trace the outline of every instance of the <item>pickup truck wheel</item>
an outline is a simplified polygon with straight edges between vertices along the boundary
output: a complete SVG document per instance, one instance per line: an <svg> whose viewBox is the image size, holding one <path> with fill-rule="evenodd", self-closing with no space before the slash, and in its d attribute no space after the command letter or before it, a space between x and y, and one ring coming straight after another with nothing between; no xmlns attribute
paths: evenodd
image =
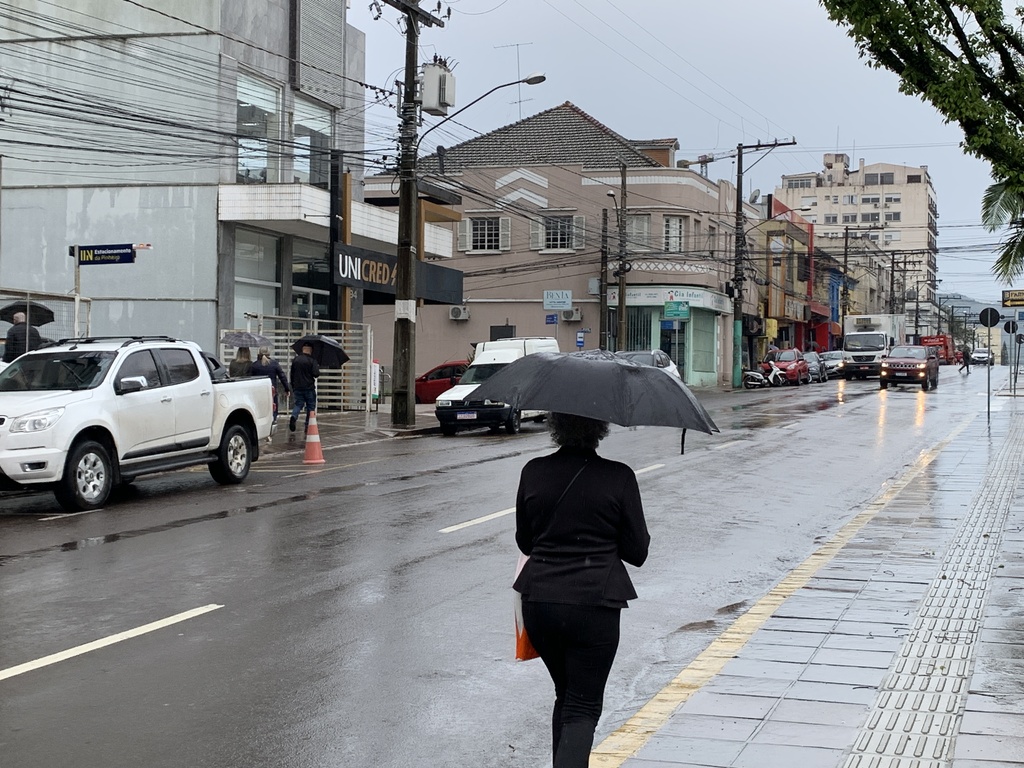
<svg viewBox="0 0 1024 768"><path fill-rule="evenodd" d="M216 461L209 465L209 471L214 480L222 485L239 484L248 476L252 458L252 443L248 431L240 425L234 424L225 431L218 449Z"/></svg>
<svg viewBox="0 0 1024 768"><path fill-rule="evenodd" d="M71 512L91 510L102 507L108 499L111 491L113 478L112 465L107 449L100 443L90 440L85 440L74 445L67 459L62 479L54 489L55 497L62 508Z"/></svg>
<svg viewBox="0 0 1024 768"><path fill-rule="evenodd" d="M521 425L521 412L518 410L512 410L505 424L505 429L508 434L516 434L520 431Z"/></svg>

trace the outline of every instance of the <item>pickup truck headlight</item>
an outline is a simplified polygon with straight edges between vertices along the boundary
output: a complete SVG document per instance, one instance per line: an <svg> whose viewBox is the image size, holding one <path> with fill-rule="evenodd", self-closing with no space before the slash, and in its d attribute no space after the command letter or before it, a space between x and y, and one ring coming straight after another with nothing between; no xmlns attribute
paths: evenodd
<svg viewBox="0 0 1024 768"><path fill-rule="evenodd" d="M59 419L63 415L65 408L59 408L47 409L16 418L11 422L10 429L10 433L27 433L38 432L52 427Z"/></svg>
<svg viewBox="0 0 1024 768"><path fill-rule="evenodd" d="M436 400L436 407L451 407L451 400Z"/></svg>

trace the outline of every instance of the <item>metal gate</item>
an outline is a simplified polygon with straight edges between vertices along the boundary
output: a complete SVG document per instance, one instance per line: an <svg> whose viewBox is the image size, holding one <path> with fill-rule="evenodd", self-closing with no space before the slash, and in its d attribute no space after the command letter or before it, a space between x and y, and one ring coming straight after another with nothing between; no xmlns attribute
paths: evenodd
<svg viewBox="0 0 1024 768"><path fill-rule="evenodd" d="M24 311L28 307L27 324L36 328L45 342L88 335L90 327L91 300L86 298L76 298L66 294L19 290L0 287L0 343L2 343L15 311Z"/></svg>
<svg viewBox="0 0 1024 768"><path fill-rule="evenodd" d="M366 324L327 320L267 315L247 315L247 327L243 329L225 329L224 333L236 330L258 333L270 339L271 356L280 362L287 375L292 359L297 355L291 345L305 334L322 334L338 340L351 359L339 370L322 370L317 383L317 396L318 410L370 410L372 401L370 386L373 348L371 327ZM235 348L221 344L220 355L225 365L235 356ZM251 353L254 360L258 350L252 349Z"/></svg>

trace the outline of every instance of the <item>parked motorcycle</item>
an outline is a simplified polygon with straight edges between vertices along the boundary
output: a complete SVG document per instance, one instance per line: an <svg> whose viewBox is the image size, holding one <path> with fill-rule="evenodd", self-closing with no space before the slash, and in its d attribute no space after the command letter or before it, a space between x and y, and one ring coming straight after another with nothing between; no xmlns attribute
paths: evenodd
<svg viewBox="0 0 1024 768"><path fill-rule="evenodd" d="M770 386L775 387L784 385L786 381L785 373L772 360L767 363L769 367L767 372L752 370L745 371L743 378L743 386L748 389L751 389Z"/></svg>

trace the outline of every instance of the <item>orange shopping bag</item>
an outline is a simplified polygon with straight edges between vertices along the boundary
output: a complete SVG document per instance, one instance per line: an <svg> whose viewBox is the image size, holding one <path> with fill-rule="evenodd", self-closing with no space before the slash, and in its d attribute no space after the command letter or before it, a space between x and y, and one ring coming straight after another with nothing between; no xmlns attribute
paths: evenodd
<svg viewBox="0 0 1024 768"><path fill-rule="evenodd" d="M538 658L539 656L528 636L524 625L522 607L522 595L514 590L514 611L516 644L515 657L518 662ZM520 553L514 577L518 578L519 574L527 561L529 557Z"/></svg>

